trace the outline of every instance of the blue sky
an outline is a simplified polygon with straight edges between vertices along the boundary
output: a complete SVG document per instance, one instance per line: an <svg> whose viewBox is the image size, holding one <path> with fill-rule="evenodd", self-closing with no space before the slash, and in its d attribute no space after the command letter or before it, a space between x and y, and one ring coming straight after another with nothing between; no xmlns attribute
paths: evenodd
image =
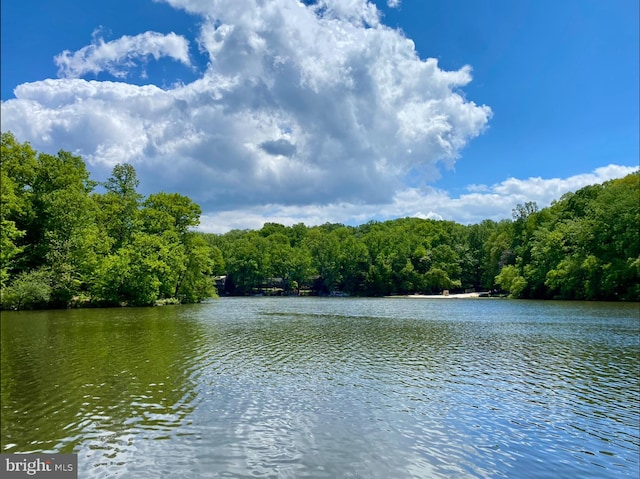
<svg viewBox="0 0 640 479"><path fill-rule="evenodd" d="M72 150L86 158L96 178L104 179L115 162L131 162L139 173L142 192L177 191L191 196L203 206L202 229L221 232L236 227L259 227L263 221L319 223L330 221L357 224L372 219L414 216L450 219L464 223L508 217L515 204L531 199L544 206L568 190L623 175L639 165L639 6L635 0L498 1L480 2L471 0L379 2L324 0L322 8L286 0L274 0L265 6L254 0L75 1L12 0L2 2L2 127L42 151Z"/></svg>

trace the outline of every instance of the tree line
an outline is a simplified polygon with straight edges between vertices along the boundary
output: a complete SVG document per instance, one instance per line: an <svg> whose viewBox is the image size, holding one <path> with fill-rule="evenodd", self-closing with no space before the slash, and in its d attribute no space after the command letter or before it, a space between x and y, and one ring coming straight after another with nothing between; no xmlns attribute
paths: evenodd
<svg viewBox="0 0 640 479"><path fill-rule="evenodd" d="M300 224L289 227L268 222L261 230L229 232L223 235L207 235L208 242L221 250L227 276L223 291L229 294L250 294L262 291L295 293L304 286L310 294L329 294L334 291L367 296L474 290L494 291L519 298L605 300L638 300L640 296L640 188L640 173L633 173L624 178L583 188L574 193L569 193L540 211L532 201L518 206L513 211L513 219L498 222L486 220L478 224L462 225L455 222L405 218L381 222L372 221L356 227L334 224L311 227Z"/></svg>
<svg viewBox="0 0 640 479"><path fill-rule="evenodd" d="M500 292L519 298L607 300L638 300L640 296L640 173L570 192L541 211L531 202L516 206L512 219L464 225L455 222L407 218L349 226L328 223L320 226L266 224L259 230L234 230L221 235L196 232L201 208L186 196L161 192L144 197L137 192L138 180L132 165L115 165L110 178L101 184L91 180L82 159L62 150L56 155L35 152L28 143L19 144L11 133L3 133L1 164L1 254L0 283L3 308L44 307L66 307L76 305L144 305L162 302L194 302L216 295L215 280L220 293L235 295L257 294L330 294L336 292L367 296L477 290Z"/></svg>
<svg viewBox="0 0 640 479"><path fill-rule="evenodd" d="M161 192L144 197L136 191L139 184L134 167L127 164L116 164L108 181L101 183L91 180L82 157L63 151L55 155L38 153L27 143L19 143L11 133L2 133L0 164L1 216L0 249L0 287L2 308L9 309L48 307L131 305L148 305L160 302L194 302L216 295L213 275L221 254L192 229L199 224L200 207L187 197L179 194Z"/></svg>

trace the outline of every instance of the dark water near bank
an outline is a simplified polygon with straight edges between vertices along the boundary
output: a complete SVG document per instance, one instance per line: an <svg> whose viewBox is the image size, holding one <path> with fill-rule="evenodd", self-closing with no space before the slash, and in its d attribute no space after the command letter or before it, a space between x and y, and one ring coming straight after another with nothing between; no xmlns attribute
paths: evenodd
<svg viewBox="0 0 640 479"><path fill-rule="evenodd" d="M138 309L118 309L1 313L1 452L78 452L81 478L318 477L406 478L492 477L537 478L639 478L640 429L640 330L638 305L487 300L238 298L191 306Z"/></svg>

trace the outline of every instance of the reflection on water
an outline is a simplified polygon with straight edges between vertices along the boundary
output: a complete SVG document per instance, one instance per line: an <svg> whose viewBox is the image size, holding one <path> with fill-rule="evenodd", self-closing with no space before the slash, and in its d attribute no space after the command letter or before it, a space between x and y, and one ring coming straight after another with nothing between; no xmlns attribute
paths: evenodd
<svg viewBox="0 0 640 479"><path fill-rule="evenodd" d="M177 309L167 311L156 309L62 311L2 314L2 452L76 452L81 448L104 451L106 457L116 457L119 450L132 442L133 438L158 439L189 423L189 416L196 404L196 383L190 380L188 355L202 337L197 323L180 320Z"/></svg>
<svg viewBox="0 0 640 479"><path fill-rule="evenodd" d="M81 477L179 478L214 477L638 477L640 340L637 305L483 300L406 300L283 298L235 298L201 305L163 308L3 313L1 346L1 452L78 452Z"/></svg>

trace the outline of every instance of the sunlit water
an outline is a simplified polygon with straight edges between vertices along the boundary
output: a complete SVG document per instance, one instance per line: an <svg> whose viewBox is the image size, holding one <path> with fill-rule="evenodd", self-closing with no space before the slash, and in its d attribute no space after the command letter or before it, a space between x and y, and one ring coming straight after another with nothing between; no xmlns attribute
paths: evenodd
<svg viewBox="0 0 640 479"><path fill-rule="evenodd" d="M638 304L535 302L496 300L454 300L315 298L235 298L200 305L141 309L118 309L1 313L1 452L78 452L80 478L318 477L406 478L493 477L536 478L602 478L639 477L640 429L640 332Z"/></svg>

